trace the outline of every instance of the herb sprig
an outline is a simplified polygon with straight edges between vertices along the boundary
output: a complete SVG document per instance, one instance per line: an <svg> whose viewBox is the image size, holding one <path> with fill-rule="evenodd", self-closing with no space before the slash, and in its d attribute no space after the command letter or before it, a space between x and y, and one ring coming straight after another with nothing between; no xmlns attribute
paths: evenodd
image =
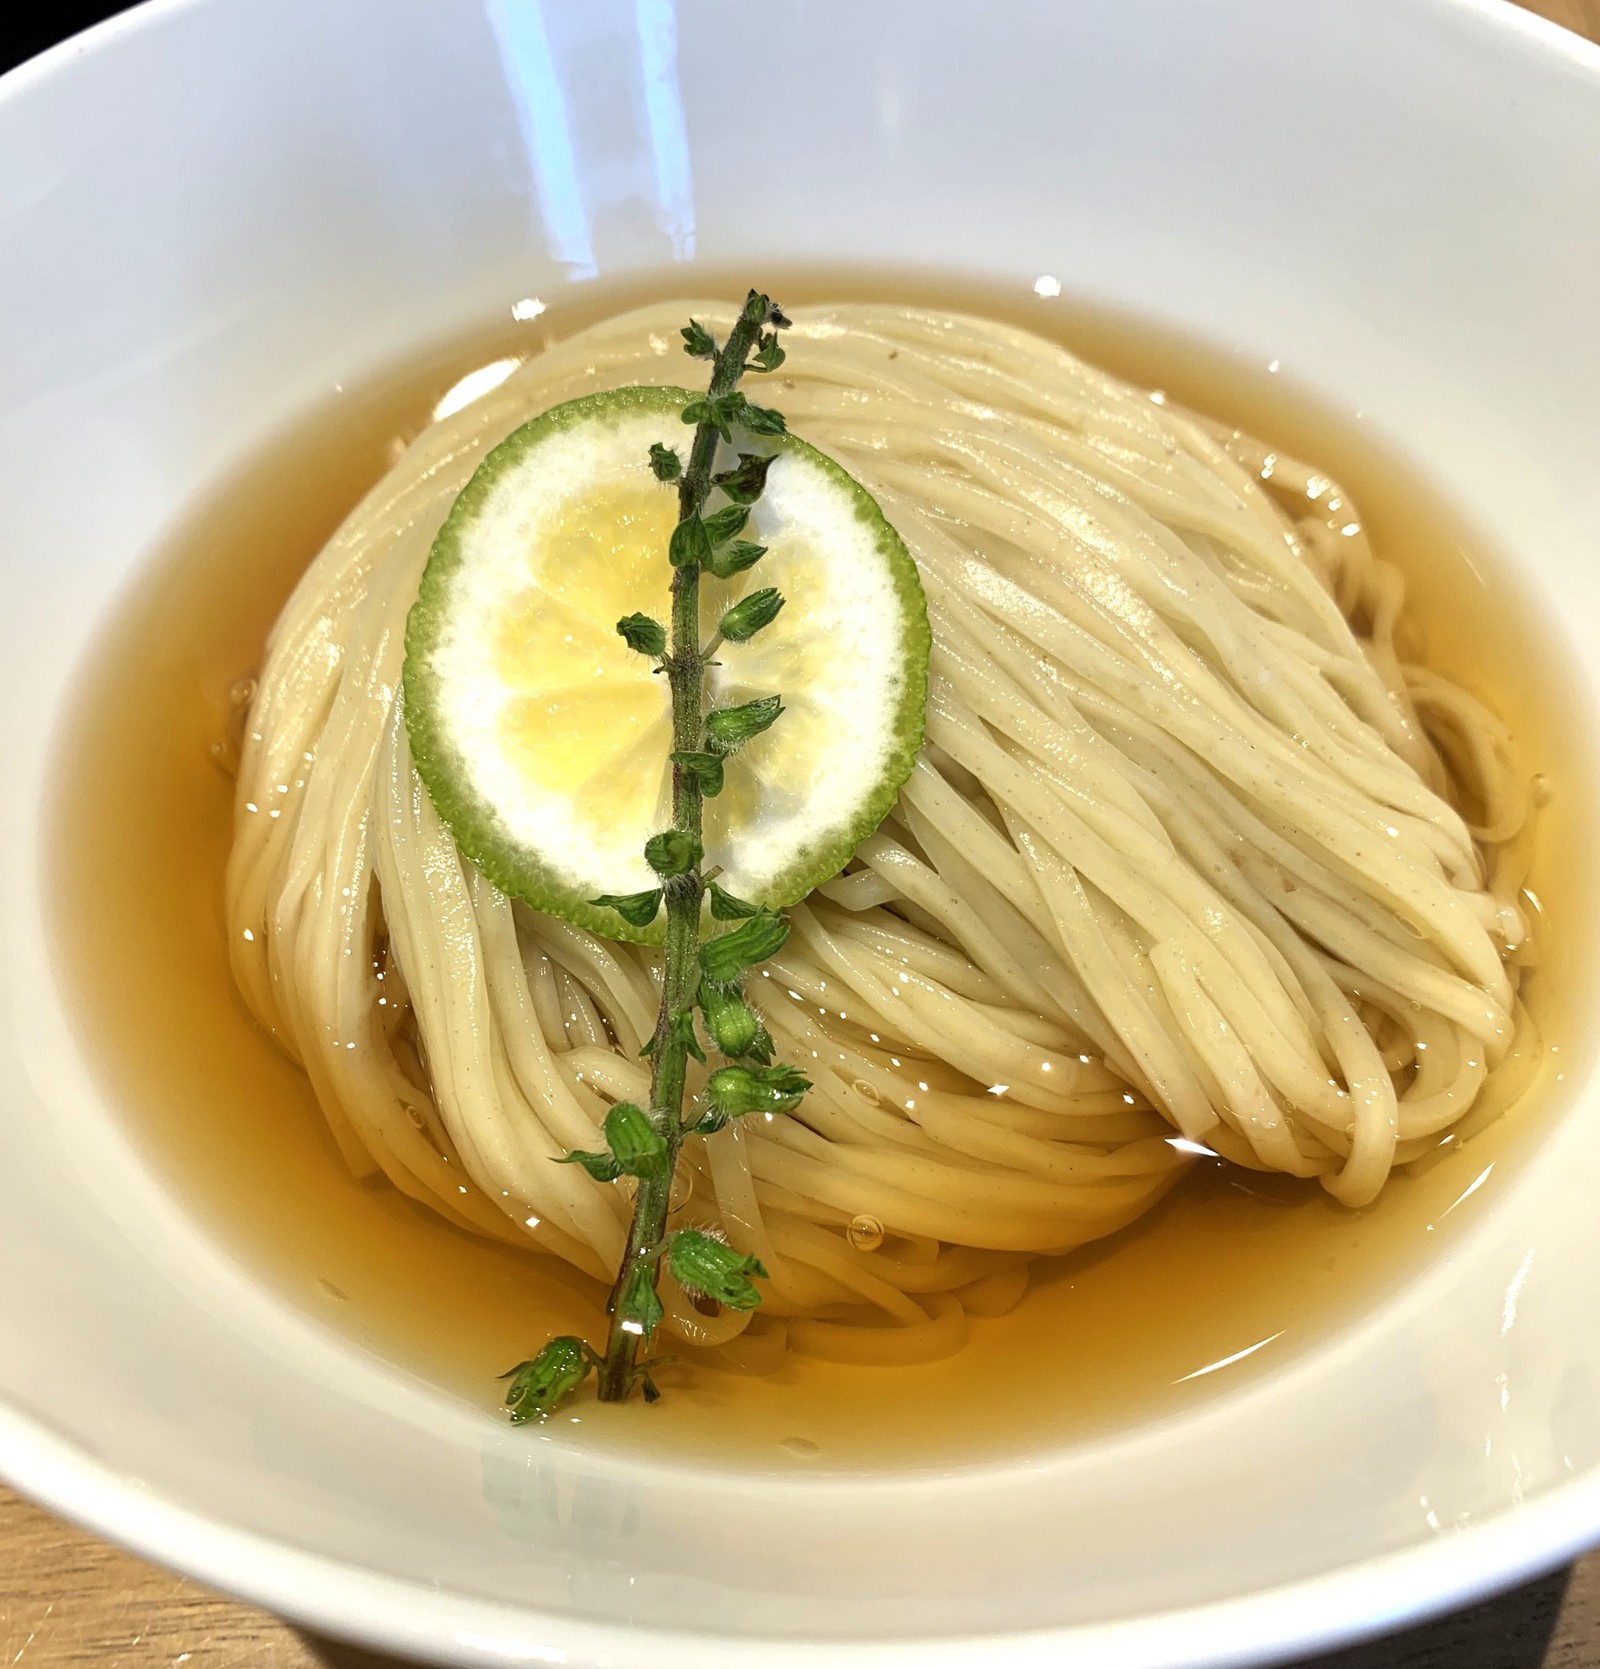
<svg viewBox="0 0 1600 1669"><path fill-rule="evenodd" d="M689 1227L667 1233L673 1178L685 1136L712 1134L748 1113L782 1114L796 1109L811 1083L797 1068L773 1061L773 1041L741 990L744 972L778 952L789 934L784 918L728 892L703 870L703 804L723 790L727 761L782 716L779 694L704 712L706 665L724 642L745 643L773 623L785 601L773 587L753 590L725 611L710 643L699 642L701 573L726 579L759 563L766 548L742 537L766 485L770 456L740 451L731 467L715 473L719 442L732 446L735 434L776 437L786 431L781 412L752 403L737 387L746 372L774 372L786 359L778 334L790 322L769 298L752 290L723 346L694 319L681 331L688 356L712 361L708 392L685 407L682 420L696 429L686 464L677 449L653 443L646 463L659 481L677 486L680 513L666 553L673 569L670 625L633 613L615 627L630 649L655 660L668 679L672 709L672 826L647 841L644 855L660 884L643 892L595 898L635 928L649 926L665 907L664 977L656 1030L642 1052L653 1066L648 1110L621 1101L605 1116L605 1151L576 1151L564 1157L604 1183L631 1177L637 1187L629 1237L609 1300L610 1330L604 1352L569 1334L553 1339L533 1358L510 1371L506 1402L514 1422L545 1416L596 1372L601 1401L622 1401L637 1387L649 1402L659 1395L650 1371L661 1359L639 1359L665 1314L659 1291L662 1262L684 1289L736 1311L756 1308L765 1268L715 1236ZM688 1061L707 1062L699 1028L727 1063L709 1072L696 1107L684 1113ZM706 905L713 920L738 924L702 942L701 918ZM707 511L714 490L724 502Z"/></svg>

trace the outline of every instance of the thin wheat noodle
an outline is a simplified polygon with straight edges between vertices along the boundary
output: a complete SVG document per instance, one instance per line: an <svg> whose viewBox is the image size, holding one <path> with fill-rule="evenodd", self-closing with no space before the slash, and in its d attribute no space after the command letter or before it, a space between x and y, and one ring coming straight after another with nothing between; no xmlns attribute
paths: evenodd
<svg viewBox="0 0 1600 1669"><path fill-rule="evenodd" d="M815 1081L798 1114L689 1141L675 1220L720 1232L768 1268L767 1324L740 1344L747 1314L704 1314L667 1281L667 1327L684 1341L772 1367L786 1348L854 1362L916 1362L960 1348L972 1315L998 1314L1022 1296L1030 1258L1057 1254L1135 1222L1182 1177L1196 1143L1240 1164L1315 1179L1352 1207L1374 1199L1392 1171L1501 1109L1529 1071L1530 1031L1515 990L1531 949L1520 901L1533 796L1514 773L1506 728L1472 696L1396 651L1405 588L1323 472L1121 383L1024 331L986 321L873 303L797 309L776 397L793 429L843 463L873 493L918 558L935 627L927 745L895 809L844 873L792 910L790 943L748 986L781 1051ZM234 975L258 1019L307 1070L345 1158L475 1232L540 1247L605 1281L624 1241L629 1196L558 1158L597 1144L609 1105L648 1094L638 1048L653 1029L660 975L652 952L606 941L502 898L456 851L412 768L397 699L405 622L435 530L489 446L552 404L601 388L681 380L676 330L688 314L725 327L725 307L680 301L619 316L552 347L473 404L425 430L317 557L275 626L245 725L227 900Z"/></svg>

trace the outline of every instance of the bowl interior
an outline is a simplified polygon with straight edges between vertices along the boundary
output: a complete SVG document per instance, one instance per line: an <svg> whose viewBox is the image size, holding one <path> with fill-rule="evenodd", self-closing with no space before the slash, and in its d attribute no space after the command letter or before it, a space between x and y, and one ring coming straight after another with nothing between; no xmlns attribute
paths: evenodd
<svg viewBox="0 0 1600 1669"><path fill-rule="evenodd" d="M571 284L674 263L711 269L820 261L952 269L1026 292L1041 277L1284 369L1406 453L1498 550L1546 630L1582 733L1600 701L1586 649L1600 626L1597 442L1600 101L1595 55L1499 8L1433 0L1247 0L1181 7L1143 0L1049 8L773 0L753 41L746 8L710 0L676 11L663 0L235 0L155 6L7 82L0 106L0 481L9 608L0 612L0 706L10 766L0 783L0 1145L0 1466L62 1510L324 1627L460 1661L742 1662L749 1654L927 1662L989 1646L1044 1661L1069 1637L1082 1663L1202 1663L1317 1642L1504 1582L1600 1531L1600 1279L1588 1178L1600 1158L1600 1094L1580 1059L1563 1087L1571 1105L1468 1234L1326 1347L1193 1414L1012 1462L894 1476L734 1472L585 1450L552 1431L515 1433L307 1322L202 1232L104 1103L55 975L41 888L54 737L75 674L124 588L200 492L297 413L402 351ZM1589 977L1573 967L1571 1012L1588 1013ZM728 94L729 52L748 54L750 76Z"/></svg>

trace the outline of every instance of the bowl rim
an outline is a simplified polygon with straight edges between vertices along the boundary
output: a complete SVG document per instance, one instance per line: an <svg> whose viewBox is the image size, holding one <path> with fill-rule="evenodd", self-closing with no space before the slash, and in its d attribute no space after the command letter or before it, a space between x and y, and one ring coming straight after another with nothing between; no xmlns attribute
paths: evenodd
<svg viewBox="0 0 1600 1669"><path fill-rule="evenodd" d="M816 1669L822 1663L880 1669L967 1669L974 1660L1044 1668L1068 1659L1088 1669L1235 1669L1343 1647L1487 1599L1558 1567L1600 1543L1600 1468L1426 1543L1374 1555L1316 1575L1236 1597L1094 1623L1002 1632L799 1639L627 1627L428 1589L362 1565L331 1559L192 1510L119 1472L38 1419L0 1400L0 1477L24 1496L111 1543L317 1632L413 1659L458 1665L627 1663L639 1669L744 1669L757 1650L768 1669ZM87 58L217 0L142 0L0 74L0 108ZM1519 37L1586 76L1600 100L1600 45L1510 0L1409 0L1418 12L1475 16L1481 27Z"/></svg>
<svg viewBox="0 0 1600 1669"><path fill-rule="evenodd" d="M354 1564L327 1558L192 1511L118 1473L36 1420L0 1403L0 1474L21 1493L104 1539L309 1629L408 1658L471 1669L490 1664L630 1665L634 1669L746 1669L755 1652L769 1668L969 1669L974 1660L1046 1669L1068 1660L1087 1669L1239 1669L1346 1646L1485 1600L1558 1567L1600 1539L1600 1470L1428 1543L1381 1554L1308 1578L1224 1600L1093 1623L1029 1630L924 1636L831 1636L813 1640L652 1629L593 1622L565 1614L440 1592Z"/></svg>

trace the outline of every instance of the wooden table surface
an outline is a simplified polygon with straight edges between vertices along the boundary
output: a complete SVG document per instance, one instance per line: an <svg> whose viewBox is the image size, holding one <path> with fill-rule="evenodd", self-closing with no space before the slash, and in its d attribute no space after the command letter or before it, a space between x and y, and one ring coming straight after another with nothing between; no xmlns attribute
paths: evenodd
<svg viewBox="0 0 1600 1669"><path fill-rule="evenodd" d="M384 1669L387 1661L344 1645L307 1636L268 1616L126 1554L44 1512L0 1486L0 1668L55 1669L168 1669ZM1389 1638L1318 1659L1318 1669L1600 1669L1600 1559L1600 1554L1481 1606ZM1523 0L1529 9L1600 42L1600 0Z"/></svg>

